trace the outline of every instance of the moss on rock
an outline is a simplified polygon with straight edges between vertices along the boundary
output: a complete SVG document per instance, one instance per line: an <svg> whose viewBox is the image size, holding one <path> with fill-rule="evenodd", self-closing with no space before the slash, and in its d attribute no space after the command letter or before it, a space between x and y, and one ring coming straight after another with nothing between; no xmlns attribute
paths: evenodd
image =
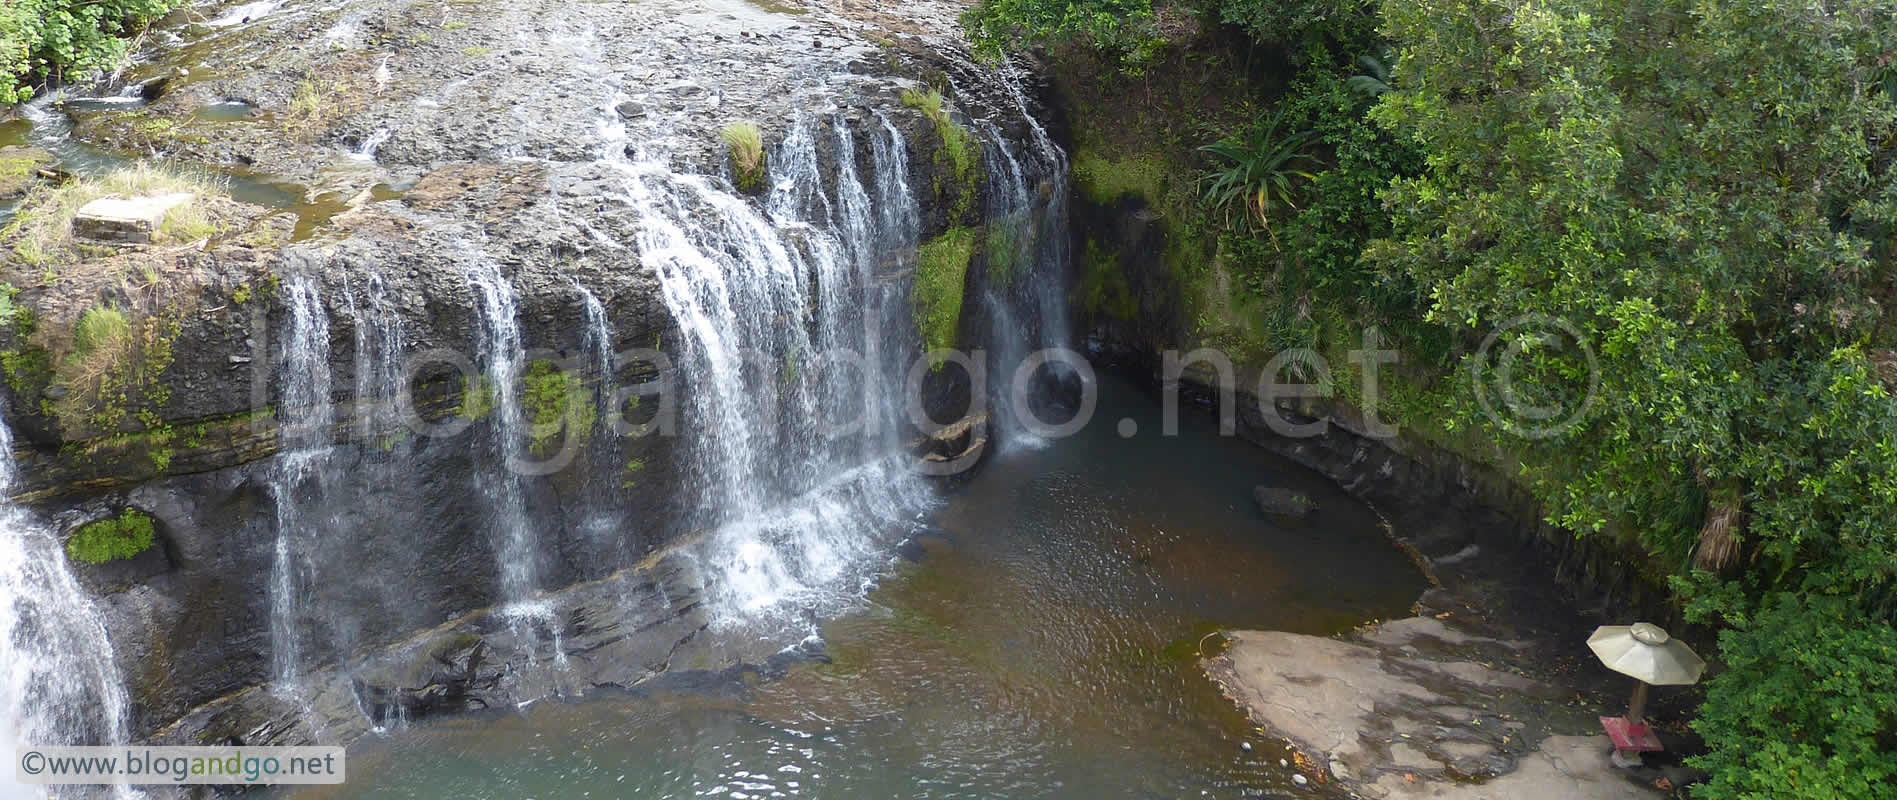
<svg viewBox="0 0 1897 800"><path fill-rule="evenodd" d="M130 559L142 553L151 546L155 538L155 524L151 516L135 508L127 508L118 517L98 520L81 525L65 543L66 554L74 560L89 564L102 564L110 561Z"/></svg>
<svg viewBox="0 0 1897 800"><path fill-rule="evenodd" d="M932 122L939 144L934 157L941 172L936 179L934 189L951 210L950 223L968 223L980 194L982 173L980 161L980 146L973 135L949 114L944 97L940 92L932 89L926 92L908 88L902 95L905 104L922 112ZM952 185L943 183L944 174L952 180Z"/></svg>
<svg viewBox="0 0 1897 800"><path fill-rule="evenodd" d="M38 180L38 170L54 165L54 158L46 151L28 147L9 146L0 148L0 199L16 197L28 191Z"/></svg>
<svg viewBox="0 0 1897 800"><path fill-rule="evenodd" d="M1157 157L1138 155L1125 155L1118 158L1107 157L1092 148L1082 147L1074 155L1071 169L1074 183L1085 199L1096 205L1110 205L1130 196L1140 199L1152 206L1163 205L1168 193L1167 165Z"/></svg>
<svg viewBox="0 0 1897 800"><path fill-rule="evenodd" d="M554 361L538 360L530 364L523 378L521 401L526 420L531 425L531 449L536 455L544 457L551 453L563 430L567 442L575 446L583 445L590 437L597 418L597 409L582 379L577 373L561 369Z"/></svg>
<svg viewBox="0 0 1897 800"><path fill-rule="evenodd" d="M977 230L965 227L955 227L922 245L919 251L918 267L912 295L915 319L921 333L925 350L947 349L956 346L967 272L974 254ZM941 359L933 359L933 366L940 367Z"/></svg>
<svg viewBox="0 0 1897 800"><path fill-rule="evenodd" d="M1138 316L1139 306L1116 254L1103 248L1089 238L1079 265L1079 279L1075 288L1078 303L1084 310L1130 321Z"/></svg>

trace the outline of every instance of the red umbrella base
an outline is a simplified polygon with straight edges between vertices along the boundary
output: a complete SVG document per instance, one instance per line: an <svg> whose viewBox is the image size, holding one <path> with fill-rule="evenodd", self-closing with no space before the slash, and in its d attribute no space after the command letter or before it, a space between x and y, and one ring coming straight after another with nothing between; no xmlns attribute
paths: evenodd
<svg viewBox="0 0 1897 800"><path fill-rule="evenodd" d="M1664 750L1663 745L1646 724L1634 725L1624 715L1613 717L1599 717L1600 721L1617 750L1639 752L1651 752Z"/></svg>

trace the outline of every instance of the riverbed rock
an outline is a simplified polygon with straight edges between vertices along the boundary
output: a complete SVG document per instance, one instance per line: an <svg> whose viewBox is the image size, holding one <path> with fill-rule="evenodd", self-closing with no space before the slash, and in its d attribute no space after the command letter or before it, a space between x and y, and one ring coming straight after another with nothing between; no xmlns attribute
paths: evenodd
<svg viewBox="0 0 1897 800"><path fill-rule="evenodd" d="M1263 513L1268 515L1295 519L1308 517L1315 514L1319 508L1317 502L1307 494L1291 489L1262 486L1256 486L1253 491L1253 499Z"/></svg>

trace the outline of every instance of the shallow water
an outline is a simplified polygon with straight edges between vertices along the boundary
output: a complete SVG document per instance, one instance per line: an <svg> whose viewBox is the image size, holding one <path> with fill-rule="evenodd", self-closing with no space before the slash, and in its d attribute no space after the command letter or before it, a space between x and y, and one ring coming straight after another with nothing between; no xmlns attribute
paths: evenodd
<svg viewBox="0 0 1897 800"><path fill-rule="evenodd" d="M1105 375L1095 421L1076 436L998 457L938 512L935 532L913 542L859 611L823 624L831 664L802 664L780 681L711 691L540 704L522 714L450 721L366 741L351 748L348 786L304 792L300 797L1135 797L1234 796L1290 789L1278 750L1259 736L1251 754L1239 748L1250 727L1195 666L1202 637L1219 626L1260 627L1323 634L1406 612L1425 584L1368 510L1312 474L1242 442L1215 437L1208 420L1187 413L1178 437L1161 437L1158 404L1132 385ZM1271 524L1253 506L1249 490L1260 483L1305 489L1323 506L1309 522ZM1122 419L1132 419L1139 432L1124 439Z"/></svg>
<svg viewBox="0 0 1897 800"><path fill-rule="evenodd" d="M55 168L81 178L98 177L132 164L136 160L73 137L71 122L64 111L48 107L43 100L24 107L25 117L0 123L0 145L28 145L50 151L56 159ZM311 237L335 215L346 209L350 196L341 192L313 193L305 186L241 168L197 166L185 168L199 170L221 182L230 198L274 211L289 211L298 217L292 240L300 241ZM67 99L64 108L97 112L125 111L140 107L140 99L129 97ZM200 119L230 121L248 118L250 106L236 101L207 105L196 114ZM381 183L371 189L372 200L383 200L401 196ZM0 225L17 210L14 205L0 205Z"/></svg>

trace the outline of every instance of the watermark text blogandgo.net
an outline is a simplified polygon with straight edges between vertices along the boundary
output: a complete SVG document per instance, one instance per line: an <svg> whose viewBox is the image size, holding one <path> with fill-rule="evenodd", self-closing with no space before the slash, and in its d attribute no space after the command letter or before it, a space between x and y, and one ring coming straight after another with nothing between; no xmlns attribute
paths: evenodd
<svg viewBox="0 0 1897 800"><path fill-rule="evenodd" d="M345 748L338 746L259 747L227 746L64 746L60 747L27 747L17 750L16 781L27 784L339 784L345 781Z"/></svg>

